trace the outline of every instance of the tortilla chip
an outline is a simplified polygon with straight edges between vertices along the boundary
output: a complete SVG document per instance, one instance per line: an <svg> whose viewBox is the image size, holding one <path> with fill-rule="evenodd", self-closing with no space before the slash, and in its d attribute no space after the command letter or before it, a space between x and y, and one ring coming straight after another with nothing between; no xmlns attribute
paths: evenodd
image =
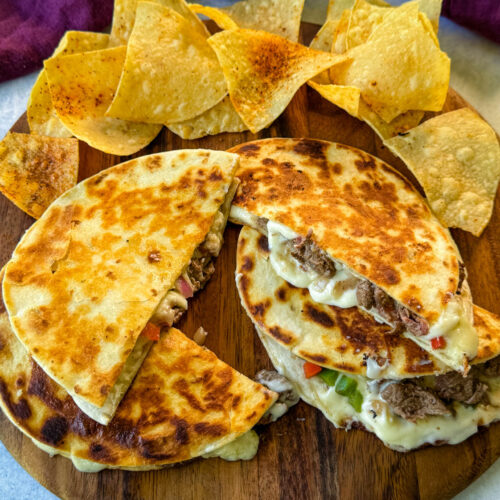
<svg viewBox="0 0 500 500"><path fill-rule="evenodd" d="M17 206L26 213L35 218L39 218L50 204L63 193L75 185L77 181L79 160L78 145L78 140L73 138L55 138L9 132L0 144L0 191Z"/></svg>
<svg viewBox="0 0 500 500"><path fill-rule="evenodd" d="M119 46L127 44L135 22L136 12L138 4L140 0L115 0L114 7L112 26L110 37L109 47ZM183 0L148 0L148 1L168 7L180 14L188 21L192 28L198 32L202 36L207 37L210 35L206 27L190 9L187 3Z"/></svg>
<svg viewBox="0 0 500 500"><path fill-rule="evenodd" d="M206 38L193 29L189 22L173 10L154 3L141 2L137 8L136 21L128 45L124 68L116 94L106 114L112 117L147 123L174 123L191 119L211 108L221 101L227 93L227 89L222 70L214 52L207 42Z"/></svg>
<svg viewBox="0 0 500 500"><path fill-rule="evenodd" d="M334 104L340 107L354 117L358 117L360 97L360 90L354 87L347 87L330 84L324 85L316 83L312 80L307 83L323 97Z"/></svg>
<svg viewBox="0 0 500 500"><path fill-rule="evenodd" d="M237 29L238 25L231 19L231 17L221 10L214 7L199 5L201 4L190 4L189 7L194 14L199 14L204 15L212 20L222 29Z"/></svg>
<svg viewBox="0 0 500 500"><path fill-rule="evenodd" d="M437 34L439 26L439 20L442 7L442 0L419 0L419 9L421 13L424 13L430 22L433 28L434 33Z"/></svg>
<svg viewBox="0 0 500 500"><path fill-rule="evenodd" d="M219 59L227 82L232 103L248 128L254 133L266 127L278 117L289 103L300 86L329 67L344 59L344 57L313 50L267 32L241 29L216 33L209 40Z"/></svg>
<svg viewBox="0 0 500 500"><path fill-rule="evenodd" d="M375 6L363 0L356 0L349 17L349 21L346 36L346 48L348 49L353 48L366 42L368 38L376 27L380 25L386 13L390 10L386 7Z"/></svg>
<svg viewBox="0 0 500 500"><path fill-rule="evenodd" d="M105 113L110 104L119 81L127 47L113 48L65 56L58 56L44 62L54 107L61 122L74 135L91 146L107 153L118 155L129 155L138 151L151 142L160 130L162 126L128 122L118 119L106 117Z"/></svg>
<svg viewBox="0 0 500 500"><path fill-rule="evenodd" d="M376 114L362 98L361 98L359 103L358 118L362 120L372 128L382 140L387 139L401 133L404 133L418 125L424 116L424 111L414 110L407 111L399 115L390 122L386 122Z"/></svg>
<svg viewBox="0 0 500 500"><path fill-rule="evenodd" d="M243 0L221 10L229 15L238 26L245 29L261 30L281 36L291 41L296 42L298 41L301 17L304 4L304 0Z"/></svg>
<svg viewBox="0 0 500 500"><path fill-rule="evenodd" d="M42 69L34 85L29 98L27 108L27 118L31 133L45 136L56 137L71 137L71 133L60 121L53 107L46 74L45 69ZM109 35L100 33L73 31L67 31L63 37L54 52L53 56L60 55L66 55L101 49L106 47L109 39Z"/></svg>
<svg viewBox="0 0 500 500"><path fill-rule="evenodd" d="M327 20L339 20L345 10L351 10L355 4L355 0L329 0L327 12ZM366 0L372 5L384 7L390 7L390 4L382 0Z"/></svg>
<svg viewBox="0 0 500 500"><path fill-rule="evenodd" d="M334 30L332 44L331 52L337 54L341 54L345 53L347 49L346 38L347 31L349 24L350 15L350 11L345 10L338 21Z"/></svg>
<svg viewBox="0 0 500 500"><path fill-rule="evenodd" d="M167 126L170 130L179 136L184 139L195 139L209 135L215 135L224 132L241 132L247 130L247 128L234 108L229 97L227 95L221 102L201 115L189 120Z"/></svg>
<svg viewBox="0 0 500 500"><path fill-rule="evenodd" d="M441 110L446 98L450 72L450 61L447 55L436 46L434 41L420 21L417 3L409 3L388 12L378 26L371 34L366 43L350 49L347 55L352 58L352 62L336 69L335 76L330 73L333 83L358 87L362 93L362 97L379 116L387 122L391 122L398 114L414 109L433 111Z"/></svg>
<svg viewBox="0 0 500 500"><path fill-rule="evenodd" d="M308 48L315 50L327 52L331 52L334 33L337 25L337 21L327 20L317 33L311 42ZM329 84L330 80L328 71L324 71L313 78L314 81L320 84Z"/></svg>
<svg viewBox="0 0 500 500"><path fill-rule="evenodd" d="M403 160L423 187L431 207L442 224L448 227L458 227L479 236L491 217L495 195L500 177L500 149L495 133L487 123L469 109L464 108L437 116L423 123L403 136L398 136L384 142L386 146Z"/></svg>

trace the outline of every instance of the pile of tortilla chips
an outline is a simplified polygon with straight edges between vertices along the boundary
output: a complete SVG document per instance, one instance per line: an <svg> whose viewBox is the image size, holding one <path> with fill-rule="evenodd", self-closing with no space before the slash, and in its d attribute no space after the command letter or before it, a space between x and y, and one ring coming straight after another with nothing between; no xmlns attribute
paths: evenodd
<svg viewBox="0 0 500 500"><path fill-rule="evenodd" d="M422 119L425 111L441 111L447 95L450 71L450 61L446 54L440 50L436 33L442 0L425 0L408 2L398 7L392 7L378 0L331 0L326 22L310 46L315 48L346 56L346 61L331 68L309 84L323 96L352 115L368 123L381 138L385 139L406 131L418 125Z"/></svg>

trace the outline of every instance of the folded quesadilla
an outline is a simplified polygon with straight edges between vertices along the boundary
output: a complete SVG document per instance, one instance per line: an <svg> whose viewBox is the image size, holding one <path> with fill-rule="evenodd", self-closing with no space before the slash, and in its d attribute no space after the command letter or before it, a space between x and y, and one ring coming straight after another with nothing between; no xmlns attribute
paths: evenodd
<svg viewBox="0 0 500 500"><path fill-rule="evenodd" d="M315 303L307 290L293 287L275 273L270 262L266 237L251 228L243 227L238 244L236 278L242 305L254 323L261 339L276 369L290 381L303 400L321 410L337 427L362 427L376 434L388 446L401 452L427 444L458 443L477 431L478 426L485 425L500 418L500 317L474 305L475 324L479 337L478 353L467 376L452 370L404 336L392 333L390 328L357 308L343 308Z"/></svg>
<svg viewBox="0 0 500 500"><path fill-rule="evenodd" d="M44 371L64 388L87 415L103 424L108 423L162 326L171 326L187 308L187 299L204 284L214 271L213 259L219 252L230 203L236 187L233 176L239 159L234 154L204 150L186 150L145 156L113 167L85 180L56 200L22 238L6 267L3 288L4 299L13 329L17 337Z"/></svg>
<svg viewBox="0 0 500 500"><path fill-rule="evenodd" d="M463 265L458 250L449 233L434 217L425 201L407 180L381 160L354 148L318 140L277 138L257 141L235 147L231 151L240 154L238 177L242 180L231 207L230 220L252 227L267 236L270 252L269 259L275 272L293 286L308 290L314 302L344 308L359 307L380 322L388 324L397 332L404 332L415 342L454 369L468 371L468 361L477 354L478 338L473 326L472 303Z"/></svg>
<svg viewBox="0 0 500 500"><path fill-rule="evenodd" d="M10 421L42 449L52 455L59 454L71 459L78 469L85 472L96 472L105 468L115 468L131 470L147 470L185 461L207 454L231 460L252 458L257 450L258 436L251 430L278 396L263 386L247 378L218 359L213 353L190 340L178 330L171 327L151 349L111 422L107 426L97 423L84 414L64 389L50 378L29 355L10 328L6 313L0 315L0 406Z"/></svg>

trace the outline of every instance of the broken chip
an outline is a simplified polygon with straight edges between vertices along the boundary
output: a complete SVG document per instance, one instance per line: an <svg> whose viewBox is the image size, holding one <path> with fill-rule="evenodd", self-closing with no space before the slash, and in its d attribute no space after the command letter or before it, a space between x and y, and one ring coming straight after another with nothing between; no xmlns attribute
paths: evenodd
<svg viewBox="0 0 500 500"><path fill-rule="evenodd" d="M39 218L50 204L67 190L76 185L78 173L79 156L78 149L78 140L74 138L59 138L9 132L0 144L0 191L18 207L32 217Z"/></svg>
<svg viewBox="0 0 500 500"><path fill-rule="evenodd" d="M426 121L402 136L397 136L384 142L389 149L403 160L422 186L432 209L441 223L447 227L458 227L479 236L487 224L491 216L496 192L500 176L500 149L495 132L489 125L470 109L464 108L442 114Z"/></svg>
<svg viewBox="0 0 500 500"><path fill-rule="evenodd" d="M91 146L107 153L118 155L129 155L138 151L151 142L161 129L161 125L128 122L120 119L111 118L104 115L111 102L120 77L121 71L125 57L126 47L112 48L64 56L57 56L44 62L53 103L58 117L66 128L74 135Z"/></svg>
<svg viewBox="0 0 500 500"><path fill-rule="evenodd" d="M185 121L199 115L217 104L227 95L227 88L222 70L215 54L204 36L200 35L185 18L173 10L158 4L142 2L137 7L135 24L129 40L123 72L113 100L107 112L107 116L138 122L168 124Z"/></svg>
<svg viewBox="0 0 500 500"><path fill-rule="evenodd" d="M300 86L329 67L345 59L344 57L313 50L276 35L261 31L238 29L239 30L223 31L212 36L208 41L215 51L223 69L232 103L248 128L255 133L271 124L282 112L291 100Z"/></svg>

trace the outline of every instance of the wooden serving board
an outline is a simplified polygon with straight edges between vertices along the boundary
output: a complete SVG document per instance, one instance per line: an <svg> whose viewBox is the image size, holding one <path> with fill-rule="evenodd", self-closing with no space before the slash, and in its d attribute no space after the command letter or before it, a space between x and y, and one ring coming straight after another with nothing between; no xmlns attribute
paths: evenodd
<svg viewBox="0 0 500 500"><path fill-rule="evenodd" d="M442 499L454 496L485 471L500 455L500 424L495 424L458 445L428 448L404 454L389 450L372 434L357 430L337 430L317 410L301 402L277 422L260 430L261 443L257 456L250 462L226 462L220 459L200 460L164 470L138 473L114 470L93 474L80 473L63 457L50 458L37 448L0 413L0 439L18 462L41 484L62 498L131 499L167 498L176 499L313 499L324 498L359 499L367 498L394 499ZM216 273L203 291L190 301L188 312L178 327L191 336L201 324L209 333L206 346L234 368L251 377L261 368L271 368L269 360L240 304L234 281L236 245L239 227L229 224L225 234L225 244L216 264ZM168 150L199 147L224 150L247 141L267 137L310 137L339 142L360 148L381 158L406 173L402 163L391 155L369 127L324 100L310 88L303 87L273 126L257 135L248 133L224 134L192 141L183 140L164 129L160 136L137 156ZM500 200L498 195L493 218L480 239L458 230L453 232L469 272L471 287L476 304L500 314ZM6 262L21 236L34 221L5 198L0 196L0 266ZM80 143L80 179L128 159L102 153ZM451 90L445 106L445 112L469 105ZM18 132L30 132L24 114L11 130ZM310 40L318 26L303 25L303 40Z"/></svg>

